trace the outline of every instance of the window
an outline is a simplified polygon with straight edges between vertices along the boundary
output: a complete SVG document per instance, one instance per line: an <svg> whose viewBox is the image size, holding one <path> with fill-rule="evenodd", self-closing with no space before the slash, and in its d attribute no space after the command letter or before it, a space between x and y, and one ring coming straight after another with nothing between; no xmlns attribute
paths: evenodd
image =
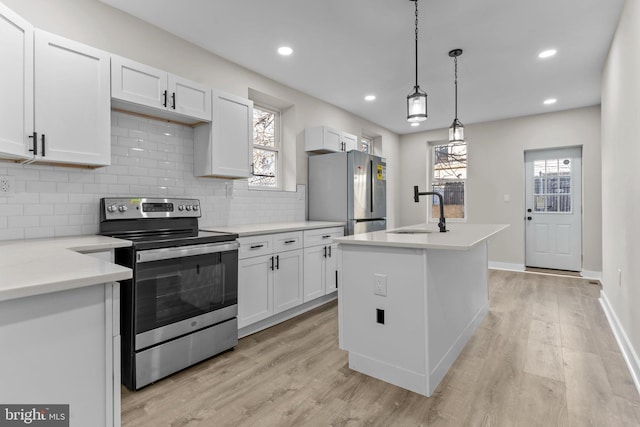
<svg viewBox="0 0 640 427"><path fill-rule="evenodd" d="M249 186L256 188L268 188L275 189L279 188L279 175L278 166L280 151L280 112L276 110L260 106L254 105L253 112L253 160L252 177L249 178Z"/></svg>
<svg viewBox="0 0 640 427"><path fill-rule="evenodd" d="M572 213L572 205L571 160L568 158L557 159L539 160L534 161L534 187L535 211L539 213L545 212L564 213Z"/></svg>
<svg viewBox="0 0 640 427"><path fill-rule="evenodd" d="M465 196L467 172L467 147L465 142L460 143L452 143L436 144L432 145L432 156L431 191L436 192L442 195L444 200L444 210L445 218L450 219L458 219L462 220L466 219ZM431 219L438 219L440 215L439 197L435 196L431 196Z"/></svg>
<svg viewBox="0 0 640 427"><path fill-rule="evenodd" d="M359 150L363 152L371 154L373 146L373 142L372 138L362 136L360 145Z"/></svg>

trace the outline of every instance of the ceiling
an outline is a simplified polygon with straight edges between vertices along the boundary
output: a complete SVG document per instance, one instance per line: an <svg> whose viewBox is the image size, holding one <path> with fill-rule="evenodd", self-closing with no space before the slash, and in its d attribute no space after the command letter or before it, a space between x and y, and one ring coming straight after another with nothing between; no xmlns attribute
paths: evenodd
<svg viewBox="0 0 640 427"><path fill-rule="evenodd" d="M454 64L447 52L460 47L464 52L458 60L458 117L466 124L600 104L601 71L625 0L548 0L526 1L502 0L419 0L419 84L428 94L428 119L416 128L406 122L406 96L412 91L415 79L414 46L414 2L406 0L188 0L101 0L238 64L286 85L335 105L399 134L449 127L454 117ZM282 45L292 46L294 53L288 57L279 56L275 50ZM539 51L555 48L558 54L543 61L537 57ZM546 98L557 98L554 105L542 105ZM368 93L377 96L373 103L363 100Z"/></svg>

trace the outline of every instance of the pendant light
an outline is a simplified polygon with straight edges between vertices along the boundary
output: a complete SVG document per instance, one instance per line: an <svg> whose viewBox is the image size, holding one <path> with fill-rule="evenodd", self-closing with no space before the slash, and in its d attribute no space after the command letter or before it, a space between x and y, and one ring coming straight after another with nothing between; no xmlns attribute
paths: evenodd
<svg viewBox="0 0 640 427"><path fill-rule="evenodd" d="M407 96L407 120L412 123L424 121L427 117L427 94L420 89L418 82L418 0L408 0L415 2L415 82L414 91Z"/></svg>
<svg viewBox="0 0 640 427"><path fill-rule="evenodd" d="M454 58L455 80L454 78L455 88L455 117L453 122L449 129L449 142L464 142L464 127L458 119L457 108L457 92L458 94L457 85L457 58L463 53L462 49L454 49L449 52L449 56Z"/></svg>

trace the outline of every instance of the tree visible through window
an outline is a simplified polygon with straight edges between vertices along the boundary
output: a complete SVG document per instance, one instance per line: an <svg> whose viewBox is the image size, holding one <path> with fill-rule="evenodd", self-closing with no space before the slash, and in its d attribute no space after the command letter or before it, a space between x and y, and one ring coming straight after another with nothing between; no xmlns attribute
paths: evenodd
<svg viewBox="0 0 640 427"><path fill-rule="evenodd" d="M466 215L465 211L465 192L467 173L467 147L465 142L459 143L434 144L432 154L432 166L431 185L432 191L442 194L444 201L444 212L446 218L465 219ZM431 218L435 219L439 218L439 198L432 195L432 200Z"/></svg>
<svg viewBox="0 0 640 427"><path fill-rule="evenodd" d="M280 139L280 115L278 111L273 110L259 106L254 106L253 111L253 137L254 141L253 150L253 176L249 178L249 185L254 187L269 188L278 188L278 167Z"/></svg>

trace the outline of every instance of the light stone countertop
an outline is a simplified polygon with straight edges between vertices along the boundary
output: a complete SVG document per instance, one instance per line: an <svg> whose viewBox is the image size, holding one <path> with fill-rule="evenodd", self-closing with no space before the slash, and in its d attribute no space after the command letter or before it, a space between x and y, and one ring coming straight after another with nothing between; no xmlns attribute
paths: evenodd
<svg viewBox="0 0 640 427"><path fill-rule="evenodd" d="M132 271L128 268L104 261L86 254L92 252L107 251L115 248L131 246L131 242L104 236L93 235L84 236L43 239L4 241L0 243L0 301L32 296L132 278Z"/></svg>
<svg viewBox="0 0 640 427"><path fill-rule="evenodd" d="M299 222L267 223L257 224L239 225L219 227L213 226L199 228L204 231L210 231L234 233L239 235L239 237L245 237L257 235L306 230L313 229L333 227L344 227L345 223L341 222L317 221L303 221Z"/></svg>
<svg viewBox="0 0 640 427"><path fill-rule="evenodd" d="M509 224L483 224L447 223L447 232L441 234L436 224L422 224L349 236L334 238L333 242L346 245L384 246L389 247L451 250L468 250L499 232L507 228ZM395 233L395 231L418 231L418 233ZM419 231L429 231L423 234Z"/></svg>

